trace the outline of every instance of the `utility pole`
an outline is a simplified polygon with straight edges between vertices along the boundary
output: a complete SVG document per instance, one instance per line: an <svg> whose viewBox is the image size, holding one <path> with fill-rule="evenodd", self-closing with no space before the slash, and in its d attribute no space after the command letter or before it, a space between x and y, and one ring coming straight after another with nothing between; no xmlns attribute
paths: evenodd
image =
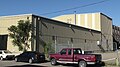
<svg viewBox="0 0 120 67"><path fill-rule="evenodd" d="M76 26L76 11L74 11L74 20Z"/></svg>

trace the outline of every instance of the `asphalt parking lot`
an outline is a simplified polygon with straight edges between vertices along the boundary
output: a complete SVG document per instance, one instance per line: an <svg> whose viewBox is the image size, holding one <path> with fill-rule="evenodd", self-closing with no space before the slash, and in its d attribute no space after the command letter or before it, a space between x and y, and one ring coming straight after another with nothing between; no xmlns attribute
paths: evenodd
<svg viewBox="0 0 120 67"><path fill-rule="evenodd" d="M50 62L38 63L34 63L30 64L25 62L16 62L13 60L2 60L4 61L0 61L0 67L77 67L77 65L65 64L61 64L54 66L51 65ZM100 67L102 66L95 66L91 65L91 66L90 65L87 67Z"/></svg>

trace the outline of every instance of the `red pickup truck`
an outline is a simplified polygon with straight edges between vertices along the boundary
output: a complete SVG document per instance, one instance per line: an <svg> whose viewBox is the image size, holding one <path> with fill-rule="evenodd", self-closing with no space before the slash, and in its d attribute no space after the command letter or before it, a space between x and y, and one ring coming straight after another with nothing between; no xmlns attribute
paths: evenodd
<svg viewBox="0 0 120 67"><path fill-rule="evenodd" d="M78 64L79 67L85 67L89 64L94 64L99 63L97 64L101 63L101 60L102 58L100 54L82 54L82 50L79 48L64 48L58 53L54 54L50 54L49 57L52 65L56 65L58 63L65 63L65 64L69 63L74 64Z"/></svg>

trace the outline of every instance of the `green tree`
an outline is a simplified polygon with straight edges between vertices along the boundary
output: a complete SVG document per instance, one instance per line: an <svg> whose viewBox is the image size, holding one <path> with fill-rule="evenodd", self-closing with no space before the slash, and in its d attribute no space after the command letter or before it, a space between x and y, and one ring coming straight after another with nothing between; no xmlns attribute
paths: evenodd
<svg viewBox="0 0 120 67"><path fill-rule="evenodd" d="M48 58L48 57L50 53L54 53L54 49L52 43L46 43L42 46L44 47L44 52L47 58Z"/></svg>
<svg viewBox="0 0 120 67"><path fill-rule="evenodd" d="M25 21L24 20L20 20L19 22L18 20L18 25L16 26L13 25L8 28L9 32L10 30L9 36L13 39L12 42L14 46L18 46L20 51L25 51L30 48L29 44L28 44L30 40L30 34L32 26L33 25L31 25L29 20Z"/></svg>

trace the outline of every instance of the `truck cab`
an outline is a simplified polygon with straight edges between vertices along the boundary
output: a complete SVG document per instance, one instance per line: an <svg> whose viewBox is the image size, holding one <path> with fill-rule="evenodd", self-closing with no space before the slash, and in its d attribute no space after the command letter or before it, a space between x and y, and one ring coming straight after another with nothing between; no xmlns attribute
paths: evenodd
<svg viewBox="0 0 120 67"><path fill-rule="evenodd" d="M50 57L49 55L51 62L52 65L56 65L58 63L65 63L63 64L67 63L74 64L78 64L79 67L85 67L89 64L93 64L100 63L102 58L100 54L81 54L83 53L81 49L79 48L63 48L61 51L55 54L50 54Z"/></svg>

